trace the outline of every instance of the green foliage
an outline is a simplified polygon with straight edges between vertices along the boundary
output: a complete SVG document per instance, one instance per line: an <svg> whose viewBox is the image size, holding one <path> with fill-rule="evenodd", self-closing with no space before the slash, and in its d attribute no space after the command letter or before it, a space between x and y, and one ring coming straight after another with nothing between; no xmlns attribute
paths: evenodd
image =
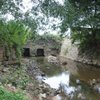
<svg viewBox="0 0 100 100"><path fill-rule="evenodd" d="M37 35L37 36L34 41L34 42L40 40L42 41L40 42L44 41L46 45L46 43L52 43L53 44L51 48L53 50L59 50L61 45L62 37L59 36L61 35L54 35L49 33L45 33L42 35ZM57 46L57 44L58 44L58 45Z"/></svg>
<svg viewBox="0 0 100 100"><path fill-rule="evenodd" d="M61 26L62 32L65 32L69 26L71 28L74 27L79 27L83 26L81 27L85 26L86 27L88 25L92 27L92 28L96 28L99 27L99 9L100 11L99 6L99 1L97 0L92 1L92 0L89 1L85 0L78 1L76 0L66 0L64 1L64 5L61 6L61 5L50 0L48 2L50 3L47 5L51 6L49 5L53 6L53 5L50 4L54 3L54 6L55 7L51 7L49 8L48 6L47 10L48 10L50 14L49 15L55 16L56 14L56 17L60 17L62 18L62 22ZM46 1L48 0L45 0L46 5L47 3ZM45 5L42 6L45 8ZM54 10L51 9L54 8ZM51 13L55 12L54 13L54 14Z"/></svg>
<svg viewBox="0 0 100 100"><path fill-rule="evenodd" d="M10 0L0 0L0 14L2 15L9 14L13 15L16 19L18 19L22 18L23 14L21 10L20 11L20 7L22 7L22 0L14 0L16 1Z"/></svg>
<svg viewBox="0 0 100 100"><path fill-rule="evenodd" d="M0 87L0 100L27 100L24 94L23 94L19 92L20 93L10 92L3 87Z"/></svg>
<svg viewBox="0 0 100 100"><path fill-rule="evenodd" d="M30 37L30 40L34 41L34 40L37 35L36 28L37 30L37 24L33 17L31 16L30 15L31 11L30 13L29 11L24 14L24 19L21 19L20 22L21 22L26 26L27 26L31 29L32 33Z"/></svg>
<svg viewBox="0 0 100 100"><path fill-rule="evenodd" d="M17 20L24 24L26 26L30 27L33 33L34 34L32 34L34 38L34 35L36 32L37 25L34 17L32 16L30 15L32 15L31 11L27 10L29 11L25 12L21 9L25 9L24 8L23 0L1 0L0 3L0 18L4 19L5 17L5 21L8 21L9 19L9 14L10 16L10 17L14 19L15 20Z"/></svg>
<svg viewBox="0 0 100 100"><path fill-rule="evenodd" d="M49 33L45 33L42 35L37 35L36 40L41 39L43 39L47 41L53 40L57 42L60 42L62 39L63 38L59 36L61 35L54 35Z"/></svg>
<svg viewBox="0 0 100 100"><path fill-rule="evenodd" d="M66 0L64 1L64 5L59 4L59 3L54 0L44 0L44 2L42 4L42 9L43 13L47 14L49 16L58 17L59 19L59 16L62 20L61 26L60 26L62 34L67 31L67 28L71 28L72 31L71 36L72 40L73 38L73 42L76 41L78 41L79 44L81 49L90 48L91 49L98 48L98 49L100 48L99 43L100 45L100 32L99 34L100 26L100 11L99 13L100 7L100 1L98 0L79 0L81 1L77 0Z"/></svg>
<svg viewBox="0 0 100 100"><path fill-rule="evenodd" d="M33 80L29 77L29 76L26 71L27 69L27 68L26 64L21 64L21 66L15 65L8 65L7 68L8 68L7 72L3 73L4 72L0 71L2 77L0 81L1 83L1 84L5 85L10 84L15 87L18 88L23 89L21 90L26 90L27 87L29 83L35 81ZM7 69L3 67L5 66L0 66L0 70L5 69Z"/></svg>
<svg viewBox="0 0 100 100"><path fill-rule="evenodd" d="M73 35L72 33L72 38L73 42L72 40L73 44L74 42L78 42L80 46L80 49L81 51L90 50L94 52L97 52L100 47L99 43L100 45L100 38L99 29L94 30L90 28L81 28L81 31L77 29L76 28L76 32L75 29Z"/></svg>
<svg viewBox="0 0 100 100"><path fill-rule="evenodd" d="M5 56L8 57L8 60L12 57L13 53L12 55L12 50L15 50L15 54L18 59L20 59L21 55L21 51L24 45L27 41L28 38L29 40L29 37L31 33L31 32L30 28L21 23L20 22L11 20L12 21L10 21L6 23L1 22L3 23L0 25L0 37L1 41L0 41L5 50Z"/></svg>

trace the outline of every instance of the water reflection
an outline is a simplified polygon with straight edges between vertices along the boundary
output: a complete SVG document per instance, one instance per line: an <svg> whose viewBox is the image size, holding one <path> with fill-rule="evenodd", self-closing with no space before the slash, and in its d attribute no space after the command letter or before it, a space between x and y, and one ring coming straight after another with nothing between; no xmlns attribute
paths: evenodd
<svg viewBox="0 0 100 100"><path fill-rule="evenodd" d="M63 66L58 66L50 64L43 58L45 60L36 61L39 63L40 67L40 69L48 76L43 81L48 84L49 84L51 88L58 89L62 90L66 95L70 95L70 97L74 99L71 100L81 100L80 97L83 98L85 98L85 100L99 100L100 98L100 94L99 94L92 89L94 88L88 85L89 81L94 79L99 80L100 78L100 70L92 66L71 61L72 60L67 60L64 58L65 61L67 61L67 65ZM63 96L60 97L59 95L57 96L61 98L64 98L65 97L65 99L61 99L61 100L66 100L66 98L67 97ZM60 99L56 99L56 100L60 100ZM73 96L74 94L74 98Z"/></svg>
<svg viewBox="0 0 100 100"><path fill-rule="evenodd" d="M70 81L69 77L70 75L68 71L66 72L64 72L59 75L51 77L49 77L43 81L48 84L49 84L51 88L58 89L59 89L61 84L67 84L65 85L69 86L69 79Z"/></svg>
<svg viewBox="0 0 100 100"><path fill-rule="evenodd" d="M67 72L64 72L56 76L50 77L46 78L48 79L42 80L49 85L50 85L50 87L58 90L59 88L62 92L63 90L63 92L65 95L69 95L72 96L75 91L75 87L69 85L70 83L70 75L69 71L65 71Z"/></svg>
<svg viewBox="0 0 100 100"><path fill-rule="evenodd" d="M38 58L34 58L37 62L40 67L40 71L41 69L43 73L44 72L46 75L51 76L59 75L57 74L63 72L63 71L60 65L59 66L54 64L48 63L47 59L42 57L36 57Z"/></svg>

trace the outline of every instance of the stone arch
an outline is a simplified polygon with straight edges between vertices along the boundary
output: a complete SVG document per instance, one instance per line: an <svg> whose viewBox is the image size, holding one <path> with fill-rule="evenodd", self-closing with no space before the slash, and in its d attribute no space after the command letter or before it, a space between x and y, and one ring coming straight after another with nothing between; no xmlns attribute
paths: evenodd
<svg viewBox="0 0 100 100"><path fill-rule="evenodd" d="M44 49L38 48L36 54L38 56L44 56Z"/></svg>
<svg viewBox="0 0 100 100"><path fill-rule="evenodd" d="M23 56L26 57L30 57L30 48L23 48Z"/></svg>

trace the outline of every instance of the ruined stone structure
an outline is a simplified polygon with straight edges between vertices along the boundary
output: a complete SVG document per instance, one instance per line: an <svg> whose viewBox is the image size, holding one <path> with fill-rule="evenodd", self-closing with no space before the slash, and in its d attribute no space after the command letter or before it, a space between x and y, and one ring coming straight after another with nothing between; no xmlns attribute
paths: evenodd
<svg viewBox="0 0 100 100"><path fill-rule="evenodd" d="M3 57L3 49L4 48L0 47L0 61L2 61Z"/></svg>
<svg viewBox="0 0 100 100"><path fill-rule="evenodd" d="M24 48L23 55L27 57L32 56L47 56L51 55L55 56L59 54L60 50L60 48L61 44L58 42L51 39L49 40L42 39L38 39L33 42L31 41L28 41Z"/></svg>
<svg viewBox="0 0 100 100"><path fill-rule="evenodd" d="M42 38L35 40L34 42L30 41L27 42L23 48L23 55L24 57L37 56L46 56L53 55L54 56L59 55L60 49L61 44L60 43L56 41L51 39L50 40L40 39ZM4 60L3 59L3 48L0 47L0 61Z"/></svg>
<svg viewBox="0 0 100 100"><path fill-rule="evenodd" d="M80 54L79 52L78 45L74 43L74 44L71 43L71 39L65 38L62 44L61 49L60 56L65 57L72 60L78 61L83 63L95 65L100 66L100 57L98 53L98 56L95 56L91 54L90 56L91 51L90 53L89 51L87 55L83 53Z"/></svg>

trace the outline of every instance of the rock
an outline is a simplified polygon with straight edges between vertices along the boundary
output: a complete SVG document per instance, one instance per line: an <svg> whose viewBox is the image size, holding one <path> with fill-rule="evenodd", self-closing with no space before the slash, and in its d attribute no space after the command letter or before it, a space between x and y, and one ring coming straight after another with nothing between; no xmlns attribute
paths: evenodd
<svg viewBox="0 0 100 100"><path fill-rule="evenodd" d="M98 82L96 83L100 83L100 79L95 80Z"/></svg>
<svg viewBox="0 0 100 100"><path fill-rule="evenodd" d="M45 94L40 93L39 96L39 100L44 100L42 99L46 98L46 94L44 93Z"/></svg>
<svg viewBox="0 0 100 100"><path fill-rule="evenodd" d="M80 80L78 79L76 79L76 84L80 84Z"/></svg>
<svg viewBox="0 0 100 100"><path fill-rule="evenodd" d="M79 85L77 87L77 91L81 91L82 87L83 86Z"/></svg>
<svg viewBox="0 0 100 100"><path fill-rule="evenodd" d="M93 65L97 65L97 60L93 60Z"/></svg>
<svg viewBox="0 0 100 100"><path fill-rule="evenodd" d="M9 91L13 92L17 92L17 89L13 86L11 84L7 84L6 87Z"/></svg>
<svg viewBox="0 0 100 100"><path fill-rule="evenodd" d="M57 57L53 56L48 56L47 59L49 63L58 64L58 60Z"/></svg>
<svg viewBox="0 0 100 100"><path fill-rule="evenodd" d="M43 73L41 73L41 76L43 77L47 76Z"/></svg>
<svg viewBox="0 0 100 100"><path fill-rule="evenodd" d="M55 96L51 97L47 100L62 100L61 96L57 95ZM67 99L66 98L66 100L67 100Z"/></svg>
<svg viewBox="0 0 100 100"><path fill-rule="evenodd" d="M99 93L100 93L100 84L98 84L94 86L93 89Z"/></svg>
<svg viewBox="0 0 100 100"><path fill-rule="evenodd" d="M60 94L60 91L55 91L54 94L55 97L57 95Z"/></svg>
<svg viewBox="0 0 100 100"><path fill-rule="evenodd" d="M96 84L96 79L92 79L91 81L90 79L90 85L92 86Z"/></svg>
<svg viewBox="0 0 100 100"><path fill-rule="evenodd" d="M86 100L86 97L81 93L79 93L77 97L79 100Z"/></svg>
<svg viewBox="0 0 100 100"><path fill-rule="evenodd" d="M67 65L67 64L66 60L65 62L62 62L62 65Z"/></svg>
<svg viewBox="0 0 100 100"><path fill-rule="evenodd" d="M28 93L26 93L26 95L28 98L28 100L35 100L37 99L33 99L31 95Z"/></svg>
<svg viewBox="0 0 100 100"><path fill-rule="evenodd" d="M8 68L4 68L3 67L2 72L8 72L9 69Z"/></svg>
<svg viewBox="0 0 100 100"><path fill-rule="evenodd" d="M33 83L28 83L26 87L26 88L31 90L35 88L34 87Z"/></svg>

